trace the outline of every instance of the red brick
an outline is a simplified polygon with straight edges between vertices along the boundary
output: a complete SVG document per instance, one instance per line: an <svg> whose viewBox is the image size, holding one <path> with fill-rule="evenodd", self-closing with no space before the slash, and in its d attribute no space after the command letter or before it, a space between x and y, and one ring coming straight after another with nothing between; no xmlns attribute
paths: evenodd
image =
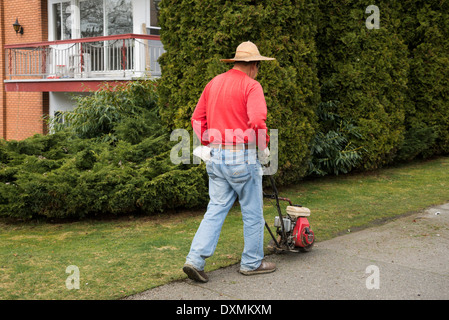
<svg viewBox="0 0 449 320"><path fill-rule="evenodd" d="M36 133L46 133L47 130L42 117L48 113L48 93L34 92L5 92L4 83L5 78L4 49L4 44L12 44L44 41L48 40L47 15L47 0L6 1L0 0L0 77L1 81L0 86L0 138L19 140L29 137ZM12 26L17 17L24 30L24 35L16 34Z"/></svg>

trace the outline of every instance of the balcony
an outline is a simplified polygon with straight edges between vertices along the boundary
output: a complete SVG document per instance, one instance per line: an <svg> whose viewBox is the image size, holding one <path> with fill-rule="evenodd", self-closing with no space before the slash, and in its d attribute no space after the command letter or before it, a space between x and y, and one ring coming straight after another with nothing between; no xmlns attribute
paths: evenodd
<svg viewBox="0 0 449 320"><path fill-rule="evenodd" d="M120 82L143 78L155 78L162 74L157 60L164 51L161 41L159 36L138 34L123 34L121 35L97 37L24 44L5 45L5 55L6 61L5 65L6 77L4 81L6 91L83 91L96 88L105 81Z"/></svg>

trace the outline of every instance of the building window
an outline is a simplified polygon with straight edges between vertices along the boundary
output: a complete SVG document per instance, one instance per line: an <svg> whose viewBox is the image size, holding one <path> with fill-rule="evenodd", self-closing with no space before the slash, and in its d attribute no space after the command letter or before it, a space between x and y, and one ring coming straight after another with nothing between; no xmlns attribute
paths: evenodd
<svg viewBox="0 0 449 320"><path fill-rule="evenodd" d="M81 38L121 34L132 33L133 29L132 4L131 0L85 0L80 2L80 24Z"/></svg>
<svg viewBox="0 0 449 320"><path fill-rule="evenodd" d="M64 124L65 122L64 116L63 112L59 111L55 111L54 114L54 116L56 123L60 124Z"/></svg>
<svg viewBox="0 0 449 320"><path fill-rule="evenodd" d="M54 35L54 40L64 40L74 38L79 38L103 36L129 33L133 32L132 0L71 0L69 1L59 1L53 3Z"/></svg>
<svg viewBox="0 0 449 320"><path fill-rule="evenodd" d="M159 16L159 5L161 0L150 0L150 19L149 34L154 35L160 35Z"/></svg>
<svg viewBox="0 0 449 320"><path fill-rule="evenodd" d="M55 32L54 37L55 35L55 40L62 40L71 39L72 23L70 2L69 1L63 2L54 3L53 6Z"/></svg>
<svg viewBox="0 0 449 320"><path fill-rule="evenodd" d="M89 37L94 37L106 35L104 31L108 29L105 28L104 13L105 12L103 0L89 0L87 1L80 1L80 30L82 38Z"/></svg>
<svg viewBox="0 0 449 320"><path fill-rule="evenodd" d="M107 3L106 8L107 17L106 21L107 25L107 35L124 34L133 32L132 0L110 0L104 2Z"/></svg>

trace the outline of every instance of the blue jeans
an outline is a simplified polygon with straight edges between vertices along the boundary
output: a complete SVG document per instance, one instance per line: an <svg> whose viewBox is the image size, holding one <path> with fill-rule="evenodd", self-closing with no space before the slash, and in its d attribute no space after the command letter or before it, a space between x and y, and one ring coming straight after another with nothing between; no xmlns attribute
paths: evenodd
<svg viewBox="0 0 449 320"><path fill-rule="evenodd" d="M212 148L211 159L207 162L206 167L209 178L209 192L210 200L207 210L192 242L190 251L185 261L200 271L204 270L205 259L213 255L217 244L223 223L230 209L238 196L242 214L244 237L244 248L241 258L241 271L248 271L257 269L260 265L264 256L263 250L264 230L262 178L262 169L257 157L257 149L239 150L233 150Z"/></svg>

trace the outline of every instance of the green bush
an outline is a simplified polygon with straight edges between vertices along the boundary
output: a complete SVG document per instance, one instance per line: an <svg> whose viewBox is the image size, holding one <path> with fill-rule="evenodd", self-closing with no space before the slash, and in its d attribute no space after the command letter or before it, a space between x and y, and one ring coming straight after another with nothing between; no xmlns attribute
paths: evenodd
<svg viewBox="0 0 449 320"><path fill-rule="evenodd" d="M157 107L156 84L152 81L133 81L123 85L119 85L113 88L109 83L105 82L100 90L93 92L89 95L83 96L77 96L74 98L77 106L73 111L62 112L50 121L50 127L57 132L66 129L80 138L87 139L95 138L100 141L113 142L120 140L128 141L134 144L140 142L141 139L151 133L157 133L159 136L165 134L164 129L160 124Z"/></svg>
<svg viewBox="0 0 449 320"><path fill-rule="evenodd" d="M409 45L411 49L409 94L415 105L415 109L409 114L410 131L420 127L425 127L429 131L434 132L437 138L432 141L421 140L428 143L428 147L420 153L425 156L436 154L449 154L449 25L449 1L411 1L407 2L409 12L416 18L408 23L413 29L413 37L409 37ZM402 29L404 35L410 30ZM422 137L426 139L427 135Z"/></svg>
<svg viewBox="0 0 449 320"><path fill-rule="evenodd" d="M364 150L360 167L366 169L373 169L392 162L395 154L404 139L405 127L404 123L405 115L412 107L407 95L407 88L409 64L407 47L395 32L395 21L383 14L382 5L380 10L381 16L380 29L367 29L365 22L369 15L365 13L366 2L355 0L342 2L320 1L320 6L322 14L317 39L317 44L319 52L319 72L322 89L322 95L323 101L335 100L341 102L331 111L346 119L352 119L360 131L361 137L353 137L350 141L356 145L363 146Z"/></svg>
<svg viewBox="0 0 449 320"><path fill-rule="evenodd" d="M407 0L399 2L379 1L380 15L380 30L368 30L365 24L367 3L359 0L336 2L328 0L314 1L248 0L228 1L196 0L164 0L161 4L161 36L166 52L160 59L162 74L160 81L134 81L113 90L107 85L99 91L77 99L77 106L74 111L62 113L63 123L58 119L49 120L53 134L36 136L20 141L0 141L0 216L20 218L78 218L108 214L150 214L166 210L204 206L207 202L207 176L204 165L173 164L169 153L176 142L170 141L170 130L177 128L189 129L191 135L190 119L203 88L215 75L227 71L230 66L219 61L222 57L232 57L238 44L250 40L257 44L262 54L276 57L276 61L263 63L258 78L263 87L268 107L268 128L279 130L279 169L275 177L278 184L294 183L306 175L340 174L356 169L372 169L397 161L449 153L449 0Z"/></svg>
<svg viewBox="0 0 449 320"><path fill-rule="evenodd" d="M308 175L316 175L321 176L331 174L337 175L341 173L347 173L358 166L362 158L361 154L363 150L363 147L355 145L353 141L361 138L359 128L353 125L350 119L344 119L337 114L328 111L334 109L338 102L330 101L329 102L320 104L317 110L319 128L311 142L311 159L309 165L309 170Z"/></svg>
<svg viewBox="0 0 449 320"><path fill-rule="evenodd" d="M313 137L316 126L316 117L314 112L319 102L319 90L316 66L317 56L314 39L316 32L317 6L315 2L305 1L251 1L247 0L231 1L202 0L182 1L168 0L161 3L160 23L161 27L161 39L166 50L160 59L162 74L158 90L162 118L165 124L172 129L179 128L191 129L190 120L194 109L204 87L217 74L227 71L232 65L222 63L218 59L233 57L237 46L244 41L253 41L263 55L276 57L276 61L263 63L257 80L263 85L268 108L267 124L269 129L278 129L279 137L279 168L276 177L279 183L288 183L296 181L306 174L309 155L309 141Z"/></svg>
<svg viewBox="0 0 449 320"><path fill-rule="evenodd" d="M169 140L168 130L162 126L157 112L155 86L151 81L130 83L116 91L105 89L78 100L78 104L74 111L63 113L67 120L63 126L53 126L55 133L48 135L36 135L22 141L0 141L0 216L25 219L30 218L81 218L109 214L151 214L169 209L190 208L205 204L208 198L206 173L203 166L176 165L171 162L170 151L174 143ZM111 116L99 121L95 121L100 115L98 108Z"/></svg>
<svg viewBox="0 0 449 320"><path fill-rule="evenodd" d="M208 199L207 180L204 166L175 165L171 163L169 148L171 144L165 141L165 152L160 153L162 149L158 149L156 153L151 154L150 149L142 155L139 150L142 146L120 141L115 145L91 139L87 141L83 139L73 143L85 147L68 154L60 160L52 160L39 155L25 155L16 153L12 156L19 160L14 167L2 162L0 173L0 216L23 218L45 217L50 218L80 218L108 214L151 214L169 209L190 208L206 204ZM39 136L26 140L43 139Z"/></svg>
<svg viewBox="0 0 449 320"><path fill-rule="evenodd" d="M448 94L449 80L448 58L449 40L449 2L445 0L406 0L404 1L380 1L381 15L393 22L395 31L408 47L408 55L410 68L407 95L412 107L405 113L405 133L404 140L399 149L395 160L402 161L407 161L417 157L427 157L437 154L443 154L448 152L449 120L448 116L449 112Z"/></svg>
<svg viewBox="0 0 449 320"><path fill-rule="evenodd" d="M395 160L400 161L410 161L415 158L419 156L424 156L424 157L432 155L429 150L434 144L437 137L437 133L435 127L429 127L424 124L414 124L411 126L407 127L405 135L404 140L400 146L395 158Z"/></svg>

